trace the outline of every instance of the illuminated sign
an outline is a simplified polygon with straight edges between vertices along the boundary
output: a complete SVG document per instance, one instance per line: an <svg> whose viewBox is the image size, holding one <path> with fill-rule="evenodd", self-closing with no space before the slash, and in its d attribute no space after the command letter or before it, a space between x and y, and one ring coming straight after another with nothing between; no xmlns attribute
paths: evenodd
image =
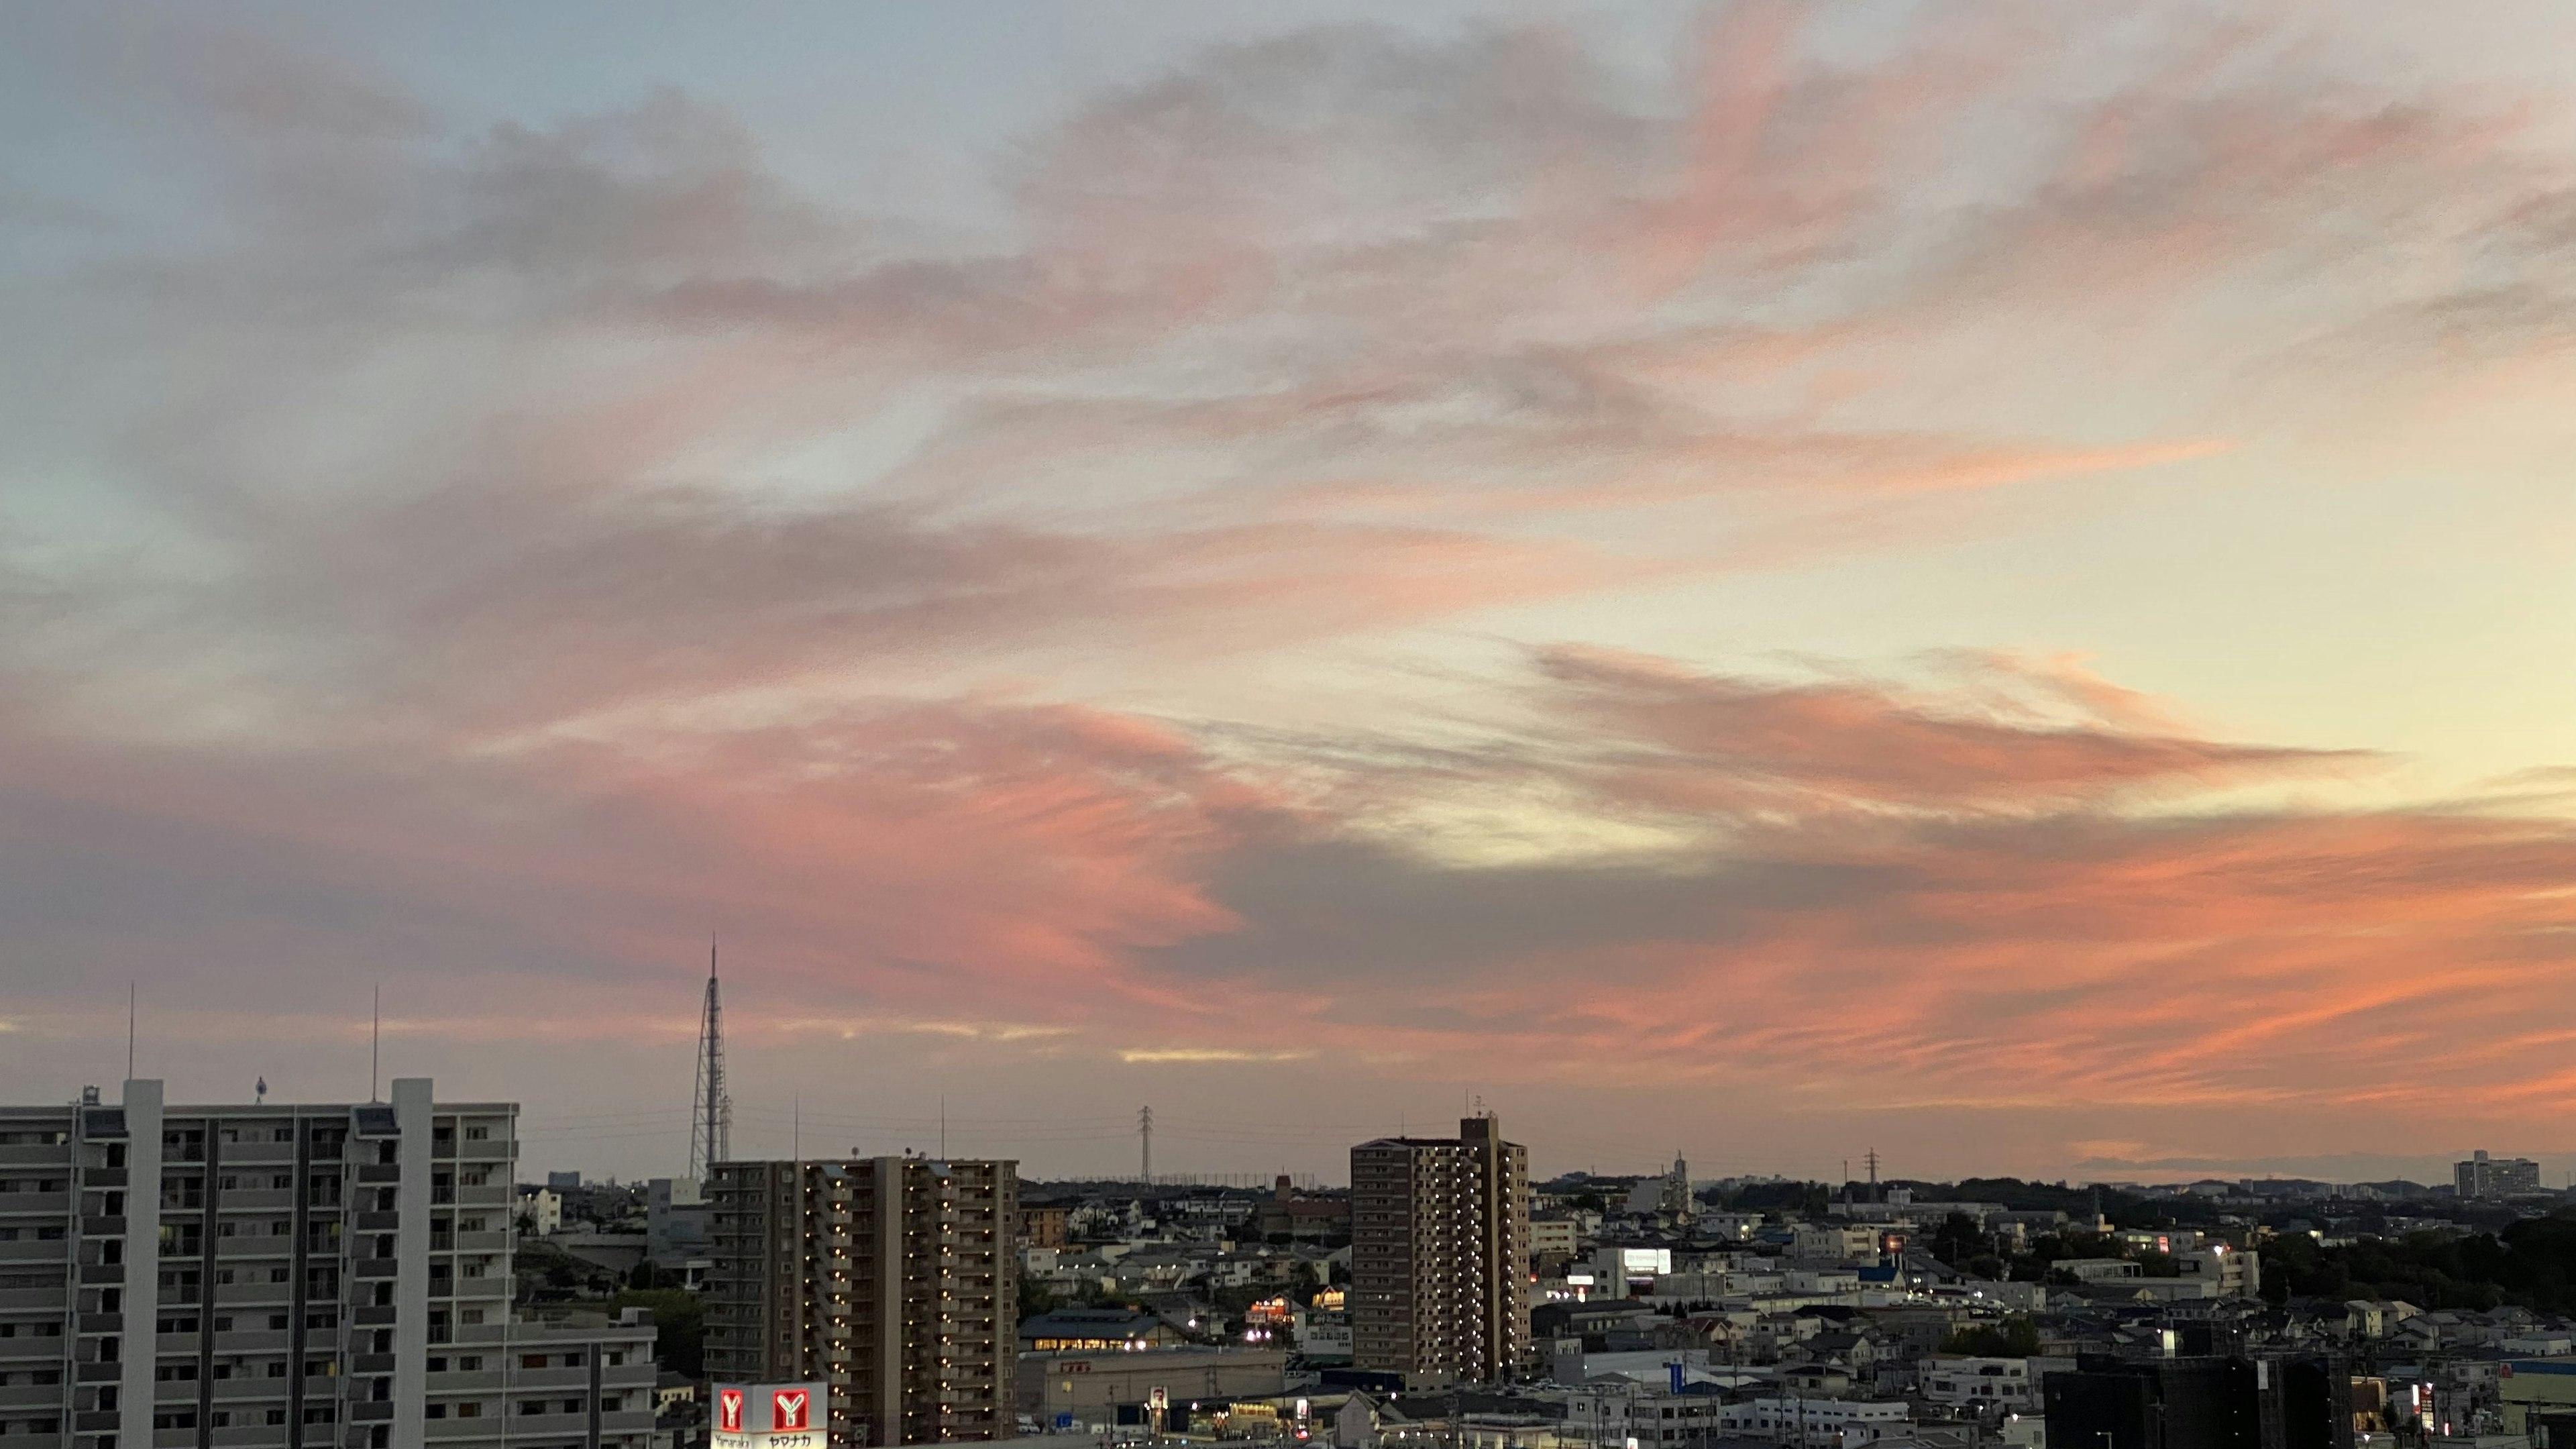
<svg viewBox="0 0 2576 1449"><path fill-rule="evenodd" d="M820 1383L757 1385L725 1385L717 1387L710 1449L827 1449L828 1434L827 1387Z"/></svg>

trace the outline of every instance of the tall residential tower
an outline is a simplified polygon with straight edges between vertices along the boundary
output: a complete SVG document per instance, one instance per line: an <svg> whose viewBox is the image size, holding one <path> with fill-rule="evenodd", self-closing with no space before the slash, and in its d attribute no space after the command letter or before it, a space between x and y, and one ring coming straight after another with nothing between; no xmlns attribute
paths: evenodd
<svg viewBox="0 0 2576 1449"><path fill-rule="evenodd" d="M1015 1426L1017 1178L1012 1161L941 1161L909 1156L837 1161L726 1162L714 1166L710 1186L714 1260L706 1355L711 1376L735 1382L820 1382L829 1386L829 1427L835 1448L1011 1438Z"/></svg>
<svg viewBox="0 0 2576 1449"><path fill-rule="evenodd" d="M1355 1368L1403 1375L1409 1388L1501 1381L1519 1372L1528 1343L1528 1179L1525 1147L1502 1140L1497 1119L1489 1115L1464 1119L1456 1139L1385 1138L1352 1148L1352 1325Z"/></svg>

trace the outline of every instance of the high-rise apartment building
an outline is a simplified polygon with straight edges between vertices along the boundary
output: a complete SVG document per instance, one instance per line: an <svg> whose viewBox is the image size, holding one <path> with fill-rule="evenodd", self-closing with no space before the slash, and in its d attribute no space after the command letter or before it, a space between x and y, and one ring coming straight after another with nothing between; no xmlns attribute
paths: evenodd
<svg viewBox="0 0 2576 1449"><path fill-rule="evenodd" d="M1403 1375L1409 1387L1502 1381L1519 1371L1527 1347L1528 1185L1526 1148L1503 1140L1494 1116L1465 1118L1455 1139L1389 1138L1363 1143L1352 1150L1352 1279L1350 1305L1355 1368Z"/></svg>
<svg viewBox="0 0 2576 1449"><path fill-rule="evenodd" d="M714 1259L706 1350L711 1376L733 1382L821 1382L829 1387L829 1432L836 1447L1009 1439L1015 1427L1017 1178L1012 1161L941 1161L909 1156L837 1161L725 1162L715 1166L710 1183Z"/></svg>
<svg viewBox="0 0 2576 1449"><path fill-rule="evenodd" d="M2540 1167L2536 1161L2520 1158L2498 1159L2479 1149L2470 1159L2455 1163L2455 1186L2458 1196L2464 1199L2499 1199L2515 1194L2540 1192Z"/></svg>
<svg viewBox="0 0 2576 1449"><path fill-rule="evenodd" d="M516 1322L511 1311L511 1220L516 1106L504 1103L435 1103L428 1079L396 1080L390 1102L344 1105L165 1106L160 1081L127 1081L121 1102L0 1109L0 1443L12 1449L646 1449L652 1427L653 1331L649 1323L581 1329Z"/></svg>

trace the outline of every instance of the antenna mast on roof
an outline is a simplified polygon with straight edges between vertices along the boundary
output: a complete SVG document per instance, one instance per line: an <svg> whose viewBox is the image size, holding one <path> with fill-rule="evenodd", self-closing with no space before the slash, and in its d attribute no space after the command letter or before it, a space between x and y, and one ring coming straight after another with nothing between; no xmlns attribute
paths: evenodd
<svg viewBox="0 0 2576 1449"><path fill-rule="evenodd" d="M721 1009L716 942L711 936L709 976L706 985L696 1067L696 1093L692 1114L689 1173L694 1180L705 1181L715 1163L729 1159L730 1101L725 1085L721 1025Z"/></svg>

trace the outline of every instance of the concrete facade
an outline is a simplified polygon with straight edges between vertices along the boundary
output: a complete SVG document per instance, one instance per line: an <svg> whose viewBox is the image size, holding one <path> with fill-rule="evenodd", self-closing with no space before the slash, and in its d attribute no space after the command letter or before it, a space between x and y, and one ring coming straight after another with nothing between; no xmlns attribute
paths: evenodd
<svg viewBox="0 0 2576 1449"><path fill-rule="evenodd" d="M1525 1147L1502 1140L1495 1117L1465 1118L1455 1139L1386 1138L1352 1149L1352 1284L1349 1298L1355 1368L1403 1375L1409 1388L1505 1381L1521 1370L1530 1334L1525 1288L1529 1257L1529 1188Z"/></svg>
<svg viewBox="0 0 2576 1449"><path fill-rule="evenodd" d="M647 1449L652 1427L653 1332L649 1324L581 1329L515 1323L509 1311L514 1104L439 1104L428 1079L397 1080L389 1104L167 1106L159 1081L128 1081L119 1103L0 1108L0 1429L13 1449Z"/></svg>
<svg viewBox="0 0 2576 1449"><path fill-rule="evenodd" d="M823 1382L830 1388L830 1435L836 1447L1004 1439L1013 1433L1018 1209L1016 1163L898 1157L837 1161L719 1163L709 1182L714 1263L706 1322L710 1375L729 1382Z"/></svg>
<svg viewBox="0 0 2576 1449"><path fill-rule="evenodd" d="M1241 1348L1182 1348L1110 1353L1028 1353L1021 1355L1018 1373L1017 1411L1045 1427L1067 1414L1077 1426L1096 1428L1118 1424L1118 1409L1145 1405L1152 1390L1160 1387L1173 1402L1266 1398L1286 1393L1286 1349Z"/></svg>

